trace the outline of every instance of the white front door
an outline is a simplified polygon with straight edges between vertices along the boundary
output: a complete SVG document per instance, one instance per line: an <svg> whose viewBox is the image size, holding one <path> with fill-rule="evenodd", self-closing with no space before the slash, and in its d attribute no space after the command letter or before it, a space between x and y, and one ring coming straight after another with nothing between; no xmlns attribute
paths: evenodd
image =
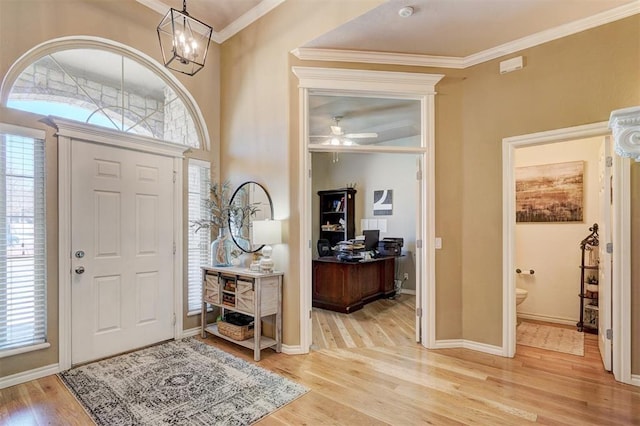
<svg viewBox="0 0 640 426"><path fill-rule="evenodd" d="M127 351L174 337L173 204L174 191L172 158L114 147L73 140L71 150L71 251L72 262L71 299L72 303L71 324L72 333L71 356L72 365Z"/></svg>
<svg viewBox="0 0 640 426"><path fill-rule="evenodd" d="M599 178L600 217L599 236L599 263L598 322L598 336L599 348L605 369L610 372L612 368L612 348L611 341L607 336L607 331L612 329L612 255L607 249L607 245L612 242L612 206L613 202L612 193L612 156L610 136L605 136L600 150L599 167L600 171Z"/></svg>

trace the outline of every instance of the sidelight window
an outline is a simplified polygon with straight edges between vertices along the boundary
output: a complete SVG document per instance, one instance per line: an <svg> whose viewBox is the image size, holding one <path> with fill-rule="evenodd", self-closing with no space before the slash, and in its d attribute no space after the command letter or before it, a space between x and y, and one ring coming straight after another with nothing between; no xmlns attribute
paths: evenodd
<svg viewBox="0 0 640 426"><path fill-rule="evenodd" d="M0 338L0 353L46 342L46 273L45 230L44 163L44 143L43 136L34 137L29 130L0 124Z"/></svg>

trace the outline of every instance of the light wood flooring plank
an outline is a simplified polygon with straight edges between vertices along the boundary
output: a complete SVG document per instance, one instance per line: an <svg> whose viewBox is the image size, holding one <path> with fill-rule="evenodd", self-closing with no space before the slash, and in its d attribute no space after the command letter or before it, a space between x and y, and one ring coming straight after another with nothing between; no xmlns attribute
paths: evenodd
<svg viewBox="0 0 640 426"><path fill-rule="evenodd" d="M547 425L640 425L640 388L618 383L602 367L597 348L597 336L585 335L585 357L517 345L516 358L510 359L464 349L427 350L414 342L412 324L414 312L410 299L387 300L346 316L313 309L313 332L322 336L323 348L302 356L290 356L265 350L258 365L306 386L311 391L262 420L258 425L406 425L423 424L446 425L521 425L533 423ZM0 391L0 425L84 425L91 424L83 409L54 375ZM203 341L253 363L252 351L211 336ZM355 347L345 347L351 341Z"/></svg>

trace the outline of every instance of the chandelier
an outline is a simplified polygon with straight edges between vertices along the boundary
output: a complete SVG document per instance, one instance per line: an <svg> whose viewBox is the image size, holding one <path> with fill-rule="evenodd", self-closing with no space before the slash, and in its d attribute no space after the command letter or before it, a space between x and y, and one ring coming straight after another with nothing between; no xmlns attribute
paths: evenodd
<svg viewBox="0 0 640 426"><path fill-rule="evenodd" d="M157 28L159 40L165 67L192 76L204 67L210 41L213 30L212 27L190 16L186 9L186 0L183 0L183 7L182 11L171 8L164 17Z"/></svg>

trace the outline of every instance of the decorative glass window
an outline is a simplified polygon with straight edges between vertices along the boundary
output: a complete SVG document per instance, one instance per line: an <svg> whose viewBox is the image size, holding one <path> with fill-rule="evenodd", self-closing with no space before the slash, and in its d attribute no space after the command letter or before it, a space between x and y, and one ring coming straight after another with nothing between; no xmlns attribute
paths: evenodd
<svg viewBox="0 0 640 426"><path fill-rule="evenodd" d="M0 124L0 352L46 342L46 277L44 171L44 140L14 131L21 129Z"/></svg>
<svg viewBox="0 0 640 426"><path fill-rule="evenodd" d="M103 50L96 48L76 48L46 52L34 61L28 63L13 82L6 103L8 107L45 115L51 115L197 148L201 147L201 132L196 127L192 111L178 94L178 88L148 64L144 64L132 55L128 56L121 51L109 51L108 46Z"/></svg>
<svg viewBox="0 0 640 426"><path fill-rule="evenodd" d="M195 233L193 227L189 227L188 238L188 314L201 313L202 301L201 297L202 287L202 277L201 266L209 264L211 236L208 229L202 229ZM188 169L188 218L189 222L208 219L210 213L207 209L203 200L207 199L209 195L210 171L210 164L199 160L190 159Z"/></svg>

